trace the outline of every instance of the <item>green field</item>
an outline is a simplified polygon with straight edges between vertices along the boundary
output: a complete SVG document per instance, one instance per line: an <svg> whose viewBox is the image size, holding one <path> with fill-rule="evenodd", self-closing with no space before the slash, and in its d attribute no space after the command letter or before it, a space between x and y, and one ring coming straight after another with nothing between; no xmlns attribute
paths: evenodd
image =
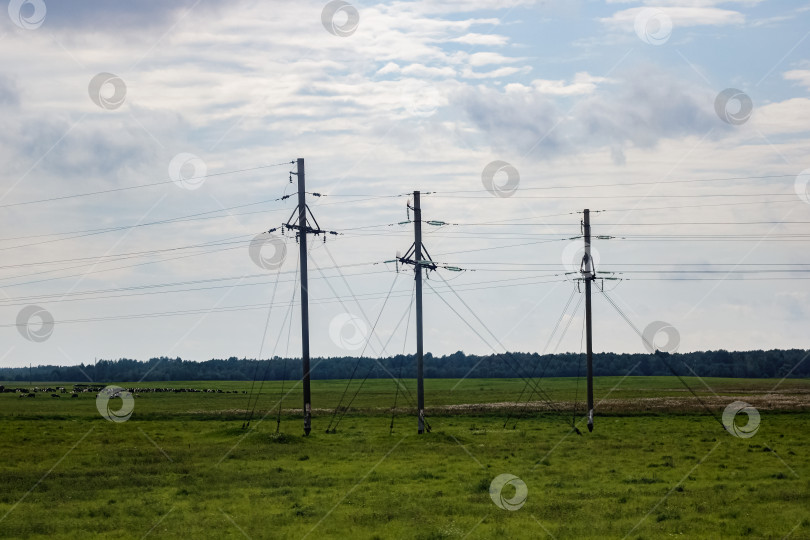
<svg viewBox="0 0 810 540"><path fill-rule="evenodd" d="M314 429L310 437L302 437L298 386L286 396L278 435L274 407L280 395L280 382L265 383L250 430L241 429L248 396L241 393L138 393L130 420L119 423L107 421L97 412L94 392L55 399L44 392L31 399L0 393L0 536L19 538L131 537L302 538L652 538L678 536L685 538L810 538L810 382L806 380L773 380L687 379L717 418L727 404L739 399L754 405L762 415L759 429L752 438L735 438L672 377L606 377L596 379L595 397L601 403L594 433L573 434L570 409L581 400L584 388L573 379L553 379L542 382L555 410L538 400L515 424L514 402L524 386L520 380L425 381L431 433L419 436L407 396L400 392L393 433L390 429L394 390L392 381L368 380L334 434L325 433L333 409L347 385L344 381L313 381ZM514 511L500 509L489 496L490 482L500 474L514 474L525 483L528 493L524 506ZM125 383L119 385L247 390L250 382ZM515 489L507 486L501 494L510 499Z"/></svg>

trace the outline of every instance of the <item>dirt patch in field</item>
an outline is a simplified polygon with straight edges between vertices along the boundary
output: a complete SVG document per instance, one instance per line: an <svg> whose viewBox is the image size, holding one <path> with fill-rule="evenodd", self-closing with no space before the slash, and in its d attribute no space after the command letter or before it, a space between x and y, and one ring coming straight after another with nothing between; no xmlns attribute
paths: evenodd
<svg viewBox="0 0 810 540"><path fill-rule="evenodd" d="M628 399L596 399L595 409L601 413L626 414L701 413L708 409L719 414L730 404L736 401L743 401L761 411L810 411L810 392L802 390L796 391L792 390L787 392L753 393L728 395L710 396L701 395L699 400L693 396L643 397ZM427 415L508 412L523 411L530 412L569 412L575 410L583 411L585 407L584 402L560 401L547 402L543 401L533 401L528 403L498 402L449 405L426 407ZM355 414L361 413L376 414L411 414L416 412L411 408L398 407L395 412L389 407L377 407L373 408L352 408L349 412ZM245 409L223 409L221 410L189 410L186 414L229 417L245 416ZM333 413L333 409L318 408L313 410L313 415L320 416ZM298 408L284 408L281 413L287 415L300 414L302 410ZM257 410L254 414L254 419L267 415L267 410Z"/></svg>
<svg viewBox="0 0 810 540"><path fill-rule="evenodd" d="M761 411L810 411L810 395L803 393L773 393L721 396L701 396L699 400L693 396L683 397L666 397L596 400L595 409L604 413L633 413L702 412L707 408L721 412L726 406L736 401L743 401ZM480 412L522 409L529 411L568 411L585 408L583 402L560 401L552 402L535 401L527 403L501 402L474 404L461 404L430 408L434 413L443 412L447 413Z"/></svg>

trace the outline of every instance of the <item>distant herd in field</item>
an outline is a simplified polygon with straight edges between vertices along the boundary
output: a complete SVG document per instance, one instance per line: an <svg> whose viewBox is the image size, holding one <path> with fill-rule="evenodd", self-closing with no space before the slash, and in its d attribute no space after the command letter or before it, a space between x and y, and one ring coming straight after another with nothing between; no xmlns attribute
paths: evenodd
<svg viewBox="0 0 810 540"><path fill-rule="evenodd" d="M0 393L18 393L20 398L35 398L37 393L50 394L50 398L60 398L65 394L69 393L71 398L78 398L80 393L91 393L96 396L106 387L98 385L93 385L75 384L69 392L66 387L44 387L22 388L6 388L0 384ZM239 393L246 394L246 391L229 390L225 390L209 388L200 389L196 388L169 388L152 387L148 388L126 388L125 390L135 397L140 397L140 393L156 393L160 392L181 393L230 393L235 394Z"/></svg>

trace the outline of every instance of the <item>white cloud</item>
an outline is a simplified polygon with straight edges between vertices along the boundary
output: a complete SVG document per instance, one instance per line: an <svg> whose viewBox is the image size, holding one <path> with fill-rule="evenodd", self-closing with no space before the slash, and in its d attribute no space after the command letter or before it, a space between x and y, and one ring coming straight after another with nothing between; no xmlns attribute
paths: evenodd
<svg viewBox="0 0 810 540"><path fill-rule="evenodd" d="M469 55L468 62L470 66L477 67L495 64L506 64L518 62L521 59L507 57L498 53L490 52L480 52Z"/></svg>
<svg viewBox="0 0 810 540"><path fill-rule="evenodd" d="M459 37L448 40L451 42L460 43L470 45L481 45L500 46L508 44L508 37L496 34L487 34L469 33Z"/></svg>
<svg viewBox="0 0 810 540"><path fill-rule="evenodd" d="M502 79L520 73L528 73L531 69L530 67L526 66L521 68L515 67L504 67L485 72L478 72L468 68L464 68L461 72L461 77L469 79Z"/></svg>
<svg viewBox="0 0 810 540"><path fill-rule="evenodd" d="M471 120L487 133L492 144L500 148L534 149L541 155L577 154L591 148L609 146L617 162L624 160L622 149L633 146L652 150L663 139L706 134L712 130L722 131L724 126L715 115L712 104L712 91L685 83L654 67L647 66L624 72L610 80L610 85L597 86L608 80L585 73L578 74L572 82L536 80L530 86L514 83L506 86L502 92L484 87L462 89L462 101ZM556 102L559 96L582 96L572 107Z"/></svg>
<svg viewBox="0 0 810 540"><path fill-rule="evenodd" d="M703 26L740 25L745 22L745 16L740 12L731 10L709 7L680 7L661 6L658 8L671 18L675 27ZM627 9L616 12L612 16L600 19L603 24L613 27L625 28L632 30L636 17L644 8L639 7Z"/></svg>
<svg viewBox="0 0 810 540"><path fill-rule="evenodd" d="M432 67L419 64L412 64L402 68L402 74L408 76L431 78L443 77L442 78L452 77L456 75L456 70L453 68L448 66L442 67Z"/></svg>
<svg viewBox="0 0 810 540"><path fill-rule="evenodd" d="M791 81L796 81L800 85L810 90L810 70L791 70L783 74L783 79Z"/></svg>
<svg viewBox="0 0 810 540"><path fill-rule="evenodd" d="M561 96L566 96L590 94L596 90L598 83L606 82L607 78L593 76L585 72L575 74L572 82L568 84L563 80L545 80L541 79L533 80L531 84L535 91L542 94Z"/></svg>
<svg viewBox="0 0 810 540"><path fill-rule="evenodd" d="M756 106L752 118L753 123L766 135L780 135L810 132L810 98L794 98L757 107Z"/></svg>
<svg viewBox="0 0 810 540"><path fill-rule="evenodd" d="M400 66L393 62L389 62L384 66L377 71L377 75L383 75L391 73L397 73L401 71Z"/></svg>

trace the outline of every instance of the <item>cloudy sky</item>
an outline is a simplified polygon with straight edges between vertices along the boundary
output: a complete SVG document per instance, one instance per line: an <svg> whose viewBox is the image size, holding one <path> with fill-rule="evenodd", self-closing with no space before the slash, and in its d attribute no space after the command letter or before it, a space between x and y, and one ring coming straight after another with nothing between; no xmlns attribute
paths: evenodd
<svg viewBox="0 0 810 540"><path fill-rule="evenodd" d="M749 0L418 1L414 2L102 1L12 0L1 14L0 130L0 335L3 366L88 363L97 358L176 356L191 359L299 354L300 324L295 286L298 249L294 238L275 231L296 209L296 190L293 160L305 158L307 186L309 205L321 228L341 234L309 239L312 354L322 356L361 352L373 327L365 354L382 355L413 351L412 272L388 263L414 242L406 193L421 190L426 248L440 267L425 285L425 349L436 354L502 351L581 351L584 305L575 280L581 256L581 209L590 208L599 283L594 299L595 351L644 352L645 343L607 300L611 299L639 331L670 325L652 338L658 347L678 350L807 348L810 181L810 3Z"/></svg>

